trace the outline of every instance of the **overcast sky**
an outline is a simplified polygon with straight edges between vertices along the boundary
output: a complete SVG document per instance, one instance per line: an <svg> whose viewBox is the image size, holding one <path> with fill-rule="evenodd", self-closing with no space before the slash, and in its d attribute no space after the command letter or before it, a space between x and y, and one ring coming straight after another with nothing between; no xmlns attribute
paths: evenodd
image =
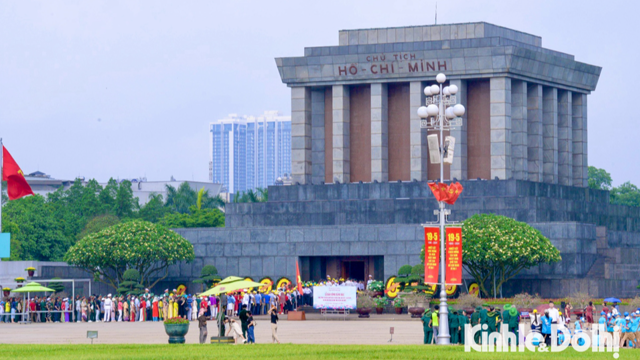
<svg viewBox="0 0 640 360"><path fill-rule="evenodd" d="M345 29L434 24L435 1L205 1L0 1L0 136L25 173L39 170L61 179L83 176L104 181L110 177L128 178L145 176L150 180L168 180L170 176L183 180L208 180L208 123L230 113L259 114L268 109L290 114L290 90L280 81L274 57L303 55L304 46L338 45L338 30ZM484 21L541 36L543 47L575 55L577 61L604 67L596 91L588 98L589 164L609 170L616 185L629 180L640 186L640 173L636 161L640 148L637 110L633 110L639 95L632 91L640 82L638 71L638 1L614 1L559 0L517 1L442 0L438 2L438 24Z"/></svg>

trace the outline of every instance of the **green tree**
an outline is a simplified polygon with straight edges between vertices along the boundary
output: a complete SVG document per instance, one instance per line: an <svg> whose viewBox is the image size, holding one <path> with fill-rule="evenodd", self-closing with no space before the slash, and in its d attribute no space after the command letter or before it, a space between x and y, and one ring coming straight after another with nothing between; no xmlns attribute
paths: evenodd
<svg viewBox="0 0 640 360"><path fill-rule="evenodd" d="M127 222L121 223L85 237L72 246L64 257L64 261L81 268L93 274L96 279L117 289L119 284L123 281L124 272L129 269L136 269L140 274L140 283L151 287L168 276L168 267L180 261L192 262L195 257L193 247L186 239L174 232L160 225L138 220ZM152 284L150 279L156 279Z"/></svg>
<svg viewBox="0 0 640 360"><path fill-rule="evenodd" d="M192 282L196 283L200 283L206 286L207 289L211 287L214 282L222 280L218 274L218 271L216 267L212 265L205 265L201 270L201 276L197 279Z"/></svg>
<svg viewBox="0 0 640 360"><path fill-rule="evenodd" d="M195 206L197 201L197 193L191 188L187 182L183 182L177 189L170 185L166 185L167 193L167 198L166 205L174 211L183 214L189 213L189 206Z"/></svg>
<svg viewBox="0 0 640 360"><path fill-rule="evenodd" d="M121 218L130 218L134 216L134 211L139 207L138 204L137 198L134 198L133 193L131 182L128 180L123 180L118 186L116 194L114 209L114 214Z"/></svg>
<svg viewBox="0 0 640 360"><path fill-rule="evenodd" d="M235 203L247 203L266 202L268 199L268 190L261 188L257 188L256 191L251 189L246 192L238 192L234 194L233 201Z"/></svg>
<svg viewBox="0 0 640 360"><path fill-rule="evenodd" d="M225 221L225 216L223 212L218 209L196 209L194 205L191 209L191 213L187 214L173 213L165 215L160 221L161 224L169 228L183 228L206 227L224 227Z"/></svg>
<svg viewBox="0 0 640 360"><path fill-rule="evenodd" d="M610 193L610 201L612 204L621 205L632 206L636 207L640 206L640 189L636 186L627 181L619 186L612 189Z"/></svg>
<svg viewBox="0 0 640 360"><path fill-rule="evenodd" d="M25 258L25 254L22 248L22 244L20 239L24 237L20 234L20 230L17 224L9 220L5 220L3 217L2 228L2 232L6 233L10 233L10 257L1 259L4 261L8 260L11 261L15 261L20 260Z"/></svg>
<svg viewBox="0 0 640 360"><path fill-rule="evenodd" d="M606 170L594 167L595 166L588 166L588 186L593 189L600 190L610 190L612 185L612 179L610 174Z"/></svg>
<svg viewBox="0 0 640 360"><path fill-rule="evenodd" d="M64 219L56 218L52 204L46 202L44 197L38 194L11 201L4 206L2 215L3 229L11 228L13 241L20 244L21 260L60 261L68 248L75 241L75 236L70 237L65 234Z"/></svg>
<svg viewBox="0 0 640 360"><path fill-rule="evenodd" d="M139 295L143 292L144 286L140 282L140 274L137 270L133 269L127 269L123 274L123 281L119 285L116 291L121 295Z"/></svg>
<svg viewBox="0 0 640 360"><path fill-rule="evenodd" d="M104 229L114 225L118 224L120 221L118 217L113 215L101 215L95 217L88 222L83 229L77 236L77 241L88 235L94 233L98 232Z"/></svg>
<svg viewBox="0 0 640 360"><path fill-rule="evenodd" d="M166 214L171 213L171 209L164 206L163 198L161 194L151 194L147 203L143 205L140 209L138 213L138 217L143 220L155 223L162 219Z"/></svg>
<svg viewBox="0 0 640 360"><path fill-rule="evenodd" d="M54 290L55 293L59 293L63 291L64 291L64 287L63 283L59 282L51 282L46 286ZM58 277L53 277L52 280L60 280L60 278Z"/></svg>
<svg viewBox="0 0 640 360"><path fill-rule="evenodd" d="M501 285L516 276L521 271L543 263L554 263L562 260L559 251L553 244L536 229L525 223L503 216L490 214L475 215L464 221L462 228L463 240L463 267L474 277L485 297L497 296L486 289L485 284L493 284L495 278L496 289L500 289Z"/></svg>
<svg viewBox="0 0 640 360"><path fill-rule="evenodd" d="M100 191L99 196L100 203L104 206L105 211L111 212L115 205L115 201L118 189L118 185L116 179L110 178L106 186Z"/></svg>

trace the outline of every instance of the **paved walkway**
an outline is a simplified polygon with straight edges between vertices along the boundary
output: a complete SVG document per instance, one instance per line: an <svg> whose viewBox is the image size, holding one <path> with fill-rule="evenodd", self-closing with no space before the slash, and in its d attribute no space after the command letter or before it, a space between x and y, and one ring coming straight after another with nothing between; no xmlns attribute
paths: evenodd
<svg viewBox="0 0 640 360"><path fill-rule="evenodd" d="M387 344L390 337L390 327L394 327L393 344L421 344L423 339L422 323L417 319L410 319L410 315L372 315L370 319L358 319L356 315L350 315L346 321L336 319L322 320L320 314L309 314L307 321L280 321L278 328L278 335L282 343L307 344ZM86 344L91 342L86 336L88 330L96 330L100 333L94 343L110 344L121 343L136 343L143 344L166 343L168 339L161 322L107 323L62 323L10 324L0 323L0 343L27 344ZM257 317L256 342L262 343L271 342L271 331L270 322L266 316ZM197 322L191 322L189 333L185 336L188 343L197 343L199 332ZM216 323L212 320L208 325L209 337L216 333Z"/></svg>

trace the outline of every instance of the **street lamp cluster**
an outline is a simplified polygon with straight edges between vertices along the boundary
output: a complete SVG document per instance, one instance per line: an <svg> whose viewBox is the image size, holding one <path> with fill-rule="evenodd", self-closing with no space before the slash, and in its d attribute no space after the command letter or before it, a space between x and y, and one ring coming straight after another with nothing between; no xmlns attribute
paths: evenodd
<svg viewBox="0 0 640 360"><path fill-rule="evenodd" d="M444 181L444 160L445 152L443 135L444 131L453 129L462 126L462 117L465 112L464 106L456 103L456 95L459 89L455 84L442 88L446 78L445 74L440 73L435 77L438 84L425 87L424 92L426 99L426 106L422 106L416 111L421 120L421 129L440 131L439 142L439 150L437 144L429 148L439 152L439 158L436 157L440 165L440 181ZM451 211L445 209L445 202L439 201L439 209L434 212L439 216L440 238L440 293L439 324L437 344L442 345L450 345L450 339L448 319L448 311L445 274L445 233L446 217ZM452 154L448 154L448 158L452 158Z"/></svg>

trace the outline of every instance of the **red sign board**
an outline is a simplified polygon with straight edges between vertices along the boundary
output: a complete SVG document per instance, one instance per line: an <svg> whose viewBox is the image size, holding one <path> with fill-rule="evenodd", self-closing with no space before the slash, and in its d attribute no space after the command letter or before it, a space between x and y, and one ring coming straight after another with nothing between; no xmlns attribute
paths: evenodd
<svg viewBox="0 0 640 360"><path fill-rule="evenodd" d="M462 285L462 229L459 227L446 227L446 270L445 279L446 285Z"/></svg>
<svg viewBox="0 0 640 360"><path fill-rule="evenodd" d="M425 227L425 257L424 261L425 265L425 277L424 282L427 284L438 284L438 271L440 259L439 260L440 250L440 229L436 227Z"/></svg>

